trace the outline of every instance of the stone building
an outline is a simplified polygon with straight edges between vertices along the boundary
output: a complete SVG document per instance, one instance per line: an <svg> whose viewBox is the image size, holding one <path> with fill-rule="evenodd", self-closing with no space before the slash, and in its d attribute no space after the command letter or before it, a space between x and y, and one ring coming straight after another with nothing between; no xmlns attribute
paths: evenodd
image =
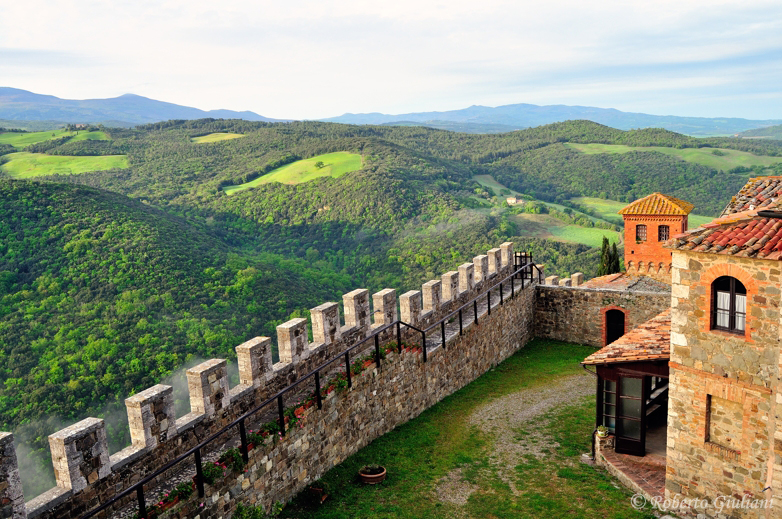
<svg viewBox="0 0 782 519"><path fill-rule="evenodd" d="M598 382L597 424L608 427L612 435L597 442L598 459L628 484L651 498L663 496L696 504L677 513L697 513L712 517L782 517L782 395L780 391L780 370L782 362L780 315L780 259L782 255L782 177L760 177L751 179L729 203L719 218L696 229L672 234L662 247L670 256L671 308L585 359L584 366L595 366ZM652 435L659 440L659 421L652 418L657 405L667 407L666 449L647 454L644 441ZM680 222L686 229L686 214L692 206L670 203L678 207ZM636 463L629 454L645 457ZM633 253L629 239L626 246Z"/></svg>

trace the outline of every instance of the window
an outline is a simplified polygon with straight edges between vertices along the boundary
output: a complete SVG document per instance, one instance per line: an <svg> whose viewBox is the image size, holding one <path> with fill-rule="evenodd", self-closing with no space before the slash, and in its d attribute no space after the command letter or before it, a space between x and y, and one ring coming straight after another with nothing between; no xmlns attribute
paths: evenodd
<svg viewBox="0 0 782 519"><path fill-rule="evenodd" d="M667 241L670 237L670 229L668 225L660 225L658 228L658 241Z"/></svg>
<svg viewBox="0 0 782 519"><path fill-rule="evenodd" d="M727 276L723 276L716 279L712 284L712 329L722 330L740 334L744 334L746 323L746 290L743 284L737 279Z"/></svg>
<svg viewBox="0 0 782 519"><path fill-rule="evenodd" d="M636 226L636 241L646 241L647 237L647 229L646 225L642 224Z"/></svg>
<svg viewBox="0 0 782 519"><path fill-rule="evenodd" d="M616 421L615 422L617 398L616 397L617 385L615 381L604 379L603 382L603 420L602 425L606 426L612 433L615 429Z"/></svg>

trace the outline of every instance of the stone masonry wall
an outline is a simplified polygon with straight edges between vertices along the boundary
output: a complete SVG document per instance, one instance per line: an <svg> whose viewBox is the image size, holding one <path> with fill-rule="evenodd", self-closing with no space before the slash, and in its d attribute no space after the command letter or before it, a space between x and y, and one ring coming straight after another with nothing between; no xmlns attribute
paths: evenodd
<svg viewBox="0 0 782 519"><path fill-rule="evenodd" d="M769 499L774 495L773 508L767 511L736 509L722 516L710 508L702 512L716 517L782 517L782 434L781 399L779 392L780 356L780 262L674 250L672 276L672 316L666 495L714 500L720 496L754 499ZM739 335L710 329L711 283L720 276L731 276L742 282L747 292L746 333Z"/></svg>
<svg viewBox="0 0 782 519"><path fill-rule="evenodd" d="M50 436L57 486L25 503L18 476L12 438L5 443L0 461L8 486L3 493L6 503L0 518L75 519L162 467L274 394L369 335L374 329L392 323L398 314L413 325L424 329L471 299L485 293L513 270L513 243L505 243L437 279L425 283L421 291L411 291L400 297L398 310L396 292L390 288L373 295L362 289L343 295L345 325L341 324L339 305L331 301L312 309L311 321L296 318L277 327L280 361L272 363L270 338L258 337L236 347L241 383L229 388L225 359L211 359L187 371L192 412L180 417L175 416L171 386L157 385L126 400L133 444L109 457L104 421L90 417ZM386 382L395 388L408 387L394 409L371 403L365 393L360 405L347 397L335 399L356 418L358 430L349 432L338 415L319 413L321 425L331 427L329 434L349 436L350 442L335 438L316 442L317 447L340 441L340 450L314 453L311 447L304 450L315 455L313 463L293 455L302 443L287 444L286 454L276 454L265 470L273 471L272 482L263 483L261 502L288 498L295 489L344 458L344 452L355 452L354 445L364 445L393 426L403 422L470 381L523 345L531 335L530 322L535 289L528 286L523 294L479 321L444 356L430 345L431 362L420 366L420 353L402 353L403 360L379 372L378 381L391 372L397 374ZM298 484L284 483L290 473L277 472L277 462L286 467L291 455L300 468L315 463L299 475ZM352 359L373 349L372 341L353 351ZM420 335L402 327L404 341L417 341ZM164 473L144 487L148 491L167 479ZM381 334L381 342L396 340L393 328ZM307 341L309 324L313 327L314 342ZM383 385L382 390L388 396L395 391ZM359 408L369 406L366 415ZM386 409L388 417L381 415L381 409ZM493 305L499 302L495 292Z"/></svg>
<svg viewBox="0 0 782 519"><path fill-rule="evenodd" d="M625 330L628 331L654 317L670 306L670 293L640 292L565 286L538 285L534 319L535 336L583 344L600 347L604 346L604 314L606 309L619 309L625 313Z"/></svg>
<svg viewBox="0 0 782 519"><path fill-rule="evenodd" d="M334 392L324 399L322 411L313 406L306 413L301 428L295 427L282 439L268 440L266 444L250 451L250 460L245 472L228 474L212 486L207 486L205 499L194 496L171 511L167 517L179 518L220 519L230 517L237 503L260 505L266 509L276 501L285 501L322 476L325 472L385 433L415 417L425 410L472 381L514 353L532 338L531 327L532 310L535 294L534 287L528 287L510 302L492 308L491 316L482 316L479 324L468 326L463 337L455 337L447 343L446 348L438 347L429 352L428 362L424 363L419 353L405 351L401 354L391 353L379 366L373 365L354 380L352 389Z"/></svg>

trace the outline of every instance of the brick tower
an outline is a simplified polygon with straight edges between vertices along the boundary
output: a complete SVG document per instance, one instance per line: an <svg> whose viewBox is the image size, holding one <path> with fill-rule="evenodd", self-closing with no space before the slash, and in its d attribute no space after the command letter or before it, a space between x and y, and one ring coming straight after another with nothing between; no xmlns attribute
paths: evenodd
<svg viewBox="0 0 782 519"><path fill-rule="evenodd" d="M625 231L625 269L630 274L644 275L670 284L671 251L663 248L663 243L675 235L685 232L688 226L688 215L694 206L690 203L661 193L653 193L630 204L618 212L623 216Z"/></svg>

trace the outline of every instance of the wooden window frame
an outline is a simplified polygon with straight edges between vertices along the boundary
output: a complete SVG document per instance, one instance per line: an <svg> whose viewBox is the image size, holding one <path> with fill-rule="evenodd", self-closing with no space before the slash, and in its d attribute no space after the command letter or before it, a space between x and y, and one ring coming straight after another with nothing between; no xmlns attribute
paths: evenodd
<svg viewBox="0 0 782 519"><path fill-rule="evenodd" d="M741 281L731 276L720 276L712 281L711 286L711 324L710 329L729 333L741 336L745 335L747 327L747 309L745 301L744 322L744 329L736 329L736 294L747 296L747 289ZM729 303L728 316L729 318L728 327L719 326L717 323L717 315L718 311L717 304L717 281L723 278L727 278L730 280L729 289ZM737 282L743 288L743 292L737 292Z"/></svg>
<svg viewBox="0 0 782 519"><path fill-rule="evenodd" d="M643 242L647 241L648 234L647 231L647 224L637 224L636 227L636 242Z"/></svg>
<svg viewBox="0 0 782 519"><path fill-rule="evenodd" d="M661 225L659 226L658 227L658 241L666 241L671 238L670 237L670 226L666 225Z"/></svg>

